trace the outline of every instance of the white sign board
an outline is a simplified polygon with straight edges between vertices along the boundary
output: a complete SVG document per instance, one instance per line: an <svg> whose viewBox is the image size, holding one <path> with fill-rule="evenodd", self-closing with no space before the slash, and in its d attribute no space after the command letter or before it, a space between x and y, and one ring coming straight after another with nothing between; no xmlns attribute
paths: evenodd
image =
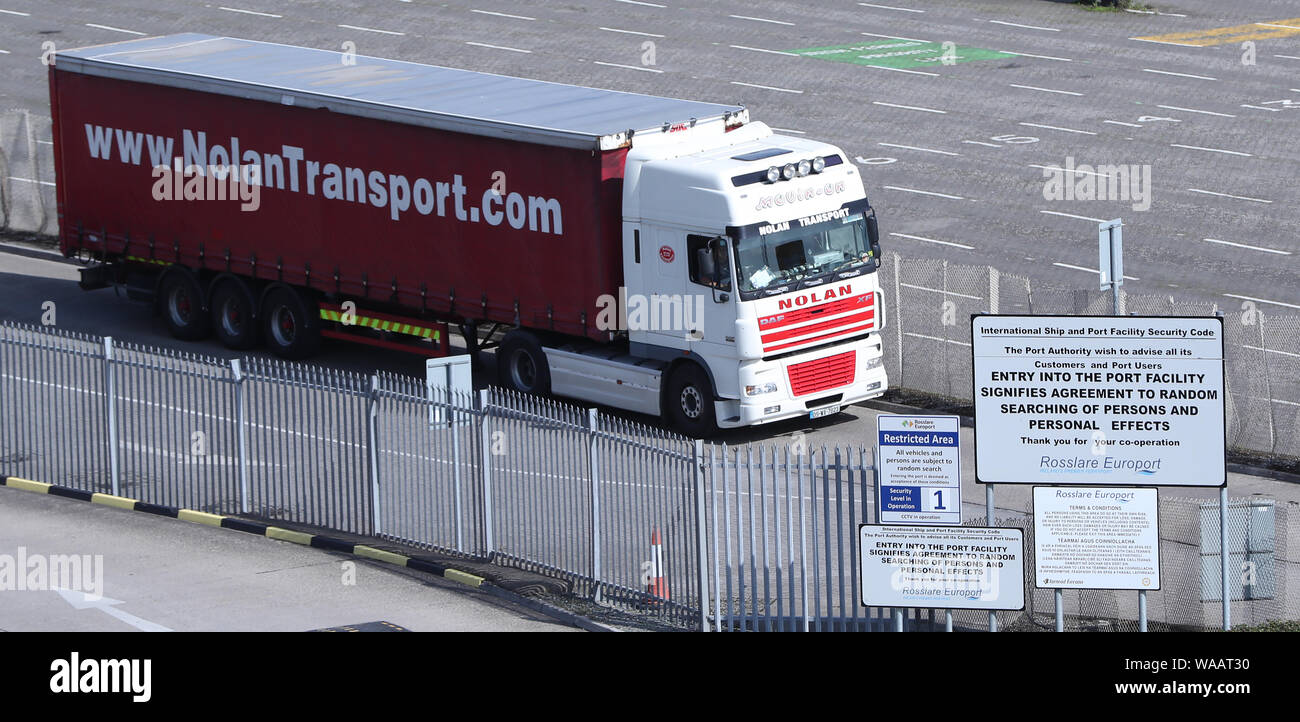
<svg viewBox="0 0 1300 722"><path fill-rule="evenodd" d="M879 470L877 522L887 524L961 524L960 469L960 422L958 416L903 416L882 414L877 416L878 428L877 464Z"/></svg>
<svg viewBox="0 0 1300 722"><path fill-rule="evenodd" d="M1024 554L1023 531L1014 528L894 526L861 524L859 530L861 600L864 606L937 608L944 609L1018 610L1024 609Z"/></svg>
<svg viewBox="0 0 1300 722"><path fill-rule="evenodd" d="M1213 317L987 316L972 317L977 482L1004 483L1217 486L1226 485L1222 319Z"/></svg>
<svg viewBox="0 0 1300 722"><path fill-rule="evenodd" d="M1035 535L1035 583L1038 588L1136 590L1160 590L1158 494L1155 488L1090 487L1034 487L1033 492Z"/></svg>
<svg viewBox="0 0 1300 722"><path fill-rule="evenodd" d="M455 416L464 416L453 412L469 405L472 401L473 389L471 363L472 357L468 355L458 355L426 359L426 394L430 404L429 415L429 423L431 427L446 424L450 427L455 427Z"/></svg>

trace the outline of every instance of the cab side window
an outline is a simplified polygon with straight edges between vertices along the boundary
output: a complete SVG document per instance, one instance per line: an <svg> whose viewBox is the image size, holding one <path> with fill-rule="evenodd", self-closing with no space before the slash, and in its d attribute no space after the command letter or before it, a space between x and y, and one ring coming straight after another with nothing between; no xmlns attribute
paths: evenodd
<svg viewBox="0 0 1300 722"><path fill-rule="evenodd" d="M715 236L687 235L687 250L690 282L725 291L730 291L729 246L724 242L717 242L711 250L710 243Z"/></svg>

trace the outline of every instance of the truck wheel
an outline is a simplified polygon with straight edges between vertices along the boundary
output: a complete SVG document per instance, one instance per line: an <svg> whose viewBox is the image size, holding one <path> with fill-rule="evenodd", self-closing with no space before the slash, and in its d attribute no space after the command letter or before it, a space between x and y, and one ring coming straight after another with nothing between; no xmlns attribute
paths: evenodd
<svg viewBox="0 0 1300 722"><path fill-rule="evenodd" d="M160 284L159 295L163 317L172 336L184 340L201 340L210 334L210 320L208 314L202 309L202 291L194 277L187 272L175 271L165 275Z"/></svg>
<svg viewBox="0 0 1300 722"><path fill-rule="evenodd" d="M715 415L713 390L707 374L698 366L692 363L680 365L670 376L665 401L667 415L675 428L692 438L703 438L711 436L717 432Z"/></svg>
<svg viewBox="0 0 1300 722"><path fill-rule="evenodd" d="M536 394L547 394L550 389L549 369L540 341L531 333L519 331L511 331L503 340L497 352L497 362L499 382L503 386L523 393Z"/></svg>
<svg viewBox="0 0 1300 722"><path fill-rule="evenodd" d="M300 359L309 357L317 351L321 342L319 311L305 300L302 294L288 288L280 287L271 291L265 299L262 312L263 337L269 349L279 357L291 359Z"/></svg>
<svg viewBox="0 0 1300 722"><path fill-rule="evenodd" d="M255 314L256 305L253 297L244 283L236 279L230 279L221 283L212 294L210 305L213 329L218 340L229 349L244 350L253 348L258 342L258 329Z"/></svg>

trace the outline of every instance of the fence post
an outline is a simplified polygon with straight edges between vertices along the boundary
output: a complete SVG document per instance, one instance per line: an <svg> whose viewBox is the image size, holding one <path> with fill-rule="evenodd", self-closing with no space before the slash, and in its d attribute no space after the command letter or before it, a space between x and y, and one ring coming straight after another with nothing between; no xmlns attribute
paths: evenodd
<svg viewBox="0 0 1300 722"><path fill-rule="evenodd" d="M1268 349L1265 339L1264 325L1265 317L1262 312L1256 312L1254 316L1259 332L1259 343L1261 356L1263 360L1266 402L1268 411L1270 452L1276 453L1277 447L1275 417L1273 398L1272 380Z"/></svg>
<svg viewBox="0 0 1300 722"><path fill-rule="evenodd" d="M483 505L483 555L489 559L493 556L493 526L492 521L493 509L492 504L490 462L491 455L490 432L488 425L490 410L488 389L481 389L478 394L480 425L480 468Z"/></svg>
<svg viewBox="0 0 1300 722"><path fill-rule="evenodd" d="M987 306L989 314L998 314L1000 305L1000 277L998 269L992 266L988 266L988 301Z"/></svg>
<svg viewBox="0 0 1300 722"><path fill-rule="evenodd" d="M241 363L239 359L231 359L230 363L235 389L236 420L237 428L236 432L239 463L240 497L240 511L244 514L251 514L250 498L249 461L247 451L247 419L244 377L242 373Z"/></svg>
<svg viewBox="0 0 1300 722"><path fill-rule="evenodd" d="M695 439L692 462L694 466L696 507L697 547L697 560L699 572L699 598L701 631L709 632L708 619L709 585L708 560L706 549L707 535L705 516L706 512L705 501L705 479L703 461L703 440Z"/></svg>
<svg viewBox="0 0 1300 722"><path fill-rule="evenodd" d="M905 380L903 345L903 328L902 319L903 307L901 301L901 257L898 253L894 253L894 294L890 301L893 312L887 321L896 327L896 346L898 358L898 369L899 379L892 385L896 388L903 386Z"/></svg>
<svg viewBox="0 0 1300 722"><path fill-rule="evenodd" d="M463 538L463 525L461 468L460 431L461 424L456 420L460 412L458 405L462 402L469 402L470 398L461 398L449 387L447 391L448 409L448 415L451 422L450 427L453 451L454 508L456 537L456 550L464 553Z"/></svg>
<svg viewBox="0 0 1300 722"><path fill-rule="evenodd" d="M377 410L379 391L379 378L376 374L371 376L371 385L367 400L367 432L368 466L372 495L372 524L374 534L382 534L380 495L380 484L378 466L378 455Z"/></svg>
<svg viewBox="0 0 1300 722"><path fill-rule="evenodd" d="M111 493L115 496L120 496L120 469L119 446L116 409L115 375L113 368L113 340L111 336L103 339L106 411L111 475Z"/></svg>
<svg viewBox="0 0 1300 722"><path fill-rule="evenodd" d="M589 408L587 415L588 457L588 471L590 486L589 522L591 530L590 540L592 591L592 599L598 603L601 599L601 588L600 581L602 572L601 560L599 497L599 473L597 451L597 437L598 413L595 408Z"/></svg>

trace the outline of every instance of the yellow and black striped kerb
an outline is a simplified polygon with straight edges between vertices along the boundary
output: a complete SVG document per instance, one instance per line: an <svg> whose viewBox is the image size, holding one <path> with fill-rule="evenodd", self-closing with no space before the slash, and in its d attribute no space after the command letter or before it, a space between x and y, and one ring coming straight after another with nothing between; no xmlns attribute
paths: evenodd
<svg viewBox="0 0 1300 722"><path fill-rule="evenodd" d="M432 574L476 588L483 587L486 578L447 567L440 563L322 535L302 532L239 518L194 510L161 506L115 495L85 491L9 476L0 476L0 486L74 499L131 511L138 511L200 524L244 532L332 551L349 554Z"/></svg>

